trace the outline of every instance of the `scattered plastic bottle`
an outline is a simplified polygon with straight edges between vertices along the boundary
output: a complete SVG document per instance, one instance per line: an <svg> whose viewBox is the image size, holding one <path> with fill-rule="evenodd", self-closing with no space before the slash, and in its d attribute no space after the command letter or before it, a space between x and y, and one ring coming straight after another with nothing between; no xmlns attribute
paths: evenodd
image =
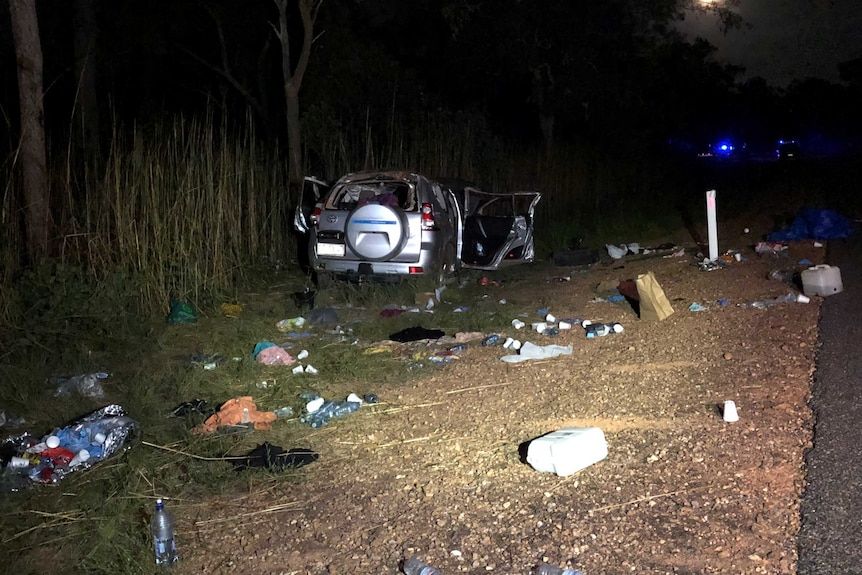
<svg viewBox="0 0 862 575"><path fill-rule="evenodd" d="M87 449L81 449L72 459L69 464L70 467L76 467L89 460L91 456Z"/></svg>
<svg viewBox="0 0 862 575"><path fill-rule="evenodd" d="M305 417L303 421L308 423L314 428L318 428L324 426L330 419L342 417L358 410L361 404L359 402L345 401L333 401L331 400L324 403L319 409Z"/></svg>
<svg viewBox="0 0 862 575"><path fill-rule="evenodd" d="M467 344L458 344L448 349L455 355L458 355L467 349Z"/></svg>
<svg viewBox="0 0 862 575"><path fill-rule="evenodd" d="M500 338L499 334L491 334L481 341L482 346L494 346L499 342Z"/></svg>
<svg viewBox="0 0 862 575"><path fill-rule="evenodd" d="M54 483L59 479L54 469L54 467L50 459L46 457L41 459L39 462L29 468L28 475L31 480L44 483Z"/></svg>
<svg viewBox="0 0 862 575"><path fill-rule="evenodd" d="M534 575L585 575L581 572L576 570L563 568L545 563L540 563L534 571Z"/></svg>
<svg viewBox="0 0 862 575"><path fill-rule="evenodd" d="M162 499L157 499L156 504L155 511L151 521L151 531L153 538L155 557L155 562L157 566L168 568L178 561L178 557L175 542L173 518L170 512L165 509Z"/></svg>
<svg viewBox="0 0 862 575"><path fill-rule="evenodd" d="M622 325L618 323L586 323L584 326L587 338L603 337L611 333L621 333L625 330Z"/></svg>
<svg viewBox="0 0 862 575"><path fill-rule="evenodd" d="M70 397L74 391L85 397L100 398L104 396L104 391L100 381L109 377L109 373L99 372L100 373L85 374L67 378L51 378L51 384L58 386L54 396L61 397Z"/></svg>
<svg viewBox="0 0 862 575"><path fill-rule="evenodd" d="M404 561L402 568L403 573L406 575L442 575L438 570L423 562L416 558L409 558Z"/></svg>

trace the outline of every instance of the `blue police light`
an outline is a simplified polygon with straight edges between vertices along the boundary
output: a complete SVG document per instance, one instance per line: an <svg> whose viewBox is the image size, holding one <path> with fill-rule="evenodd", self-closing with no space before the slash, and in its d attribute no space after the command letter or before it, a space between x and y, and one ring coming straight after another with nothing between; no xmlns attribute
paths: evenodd
<svg viewBox="0 0 862 575"><path fill-rule="evenodd" d="M732 143L725 141L723 141L718 143L717 147L717 151L719 155L725 155L725 156L729 155L734 151L734 147Z"/></svg>

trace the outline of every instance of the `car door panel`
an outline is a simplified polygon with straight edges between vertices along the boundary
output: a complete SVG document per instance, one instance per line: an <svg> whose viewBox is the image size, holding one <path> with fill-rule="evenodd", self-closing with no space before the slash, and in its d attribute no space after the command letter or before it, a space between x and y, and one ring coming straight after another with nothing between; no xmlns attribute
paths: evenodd
<svg viewBox="0 0 862 575"><path fill-rule="evenodd" d="M470 268L492 270L511 265L532 261L534 257L533 223L535 207L542 195L537 192L518 192L507 194L497 194L470 189L465 192L465 211L462 256L462 266Z"/></svg>

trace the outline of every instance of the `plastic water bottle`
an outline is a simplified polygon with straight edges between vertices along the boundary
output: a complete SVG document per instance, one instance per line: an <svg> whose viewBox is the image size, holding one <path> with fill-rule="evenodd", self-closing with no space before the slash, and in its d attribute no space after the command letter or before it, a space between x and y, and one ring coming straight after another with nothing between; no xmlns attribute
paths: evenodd
<svg viewBox="0 0 862 575"><path fill-rule="evenodd" d="M151 521L151 529L153 538L155 554L155 562L157 566L164 567L169 567L178 561L178 557L175 544L173 518L171 514L165 509L162 499L157 499L155 511Z"/></svg>
<svg viewBox="0 0 862 575"><path fill-rule="evenodd" d="M535 575L583 575L583 573L577 570L567 569L545 563L540 563L536 568L534 572Z"/></svg>
<svg viewBox="0 0 862 575"><path fill-rule="evenodd" d="M500 338L499 334L491 334L482 340L481 345L484 346L494 346L499 342Z"/></svg>
<svg viewBox="0 0 862 575"><path fill-rule="evenodd" d="M405 575L442 575L438 570L432 567L416 558L409 558L404 561L402 570Z"/></svg>
<svg viewBox="0 0 862 575"><path fill-rule="evenodd" d="M358 410L361 404L359 402L347 401L335 401L331 400L326 402L317 410L302 419L305 422L310 423L311 427L318 428L326 424L330 419L342 417Z"/></svg>
<svg viewBox="0 0 862 575"><path fill-rule="evenodd" d="M622 333L624 330L623 325L616 323L590 323L584 326L587 338L603 337L611 333Z"/></svg>

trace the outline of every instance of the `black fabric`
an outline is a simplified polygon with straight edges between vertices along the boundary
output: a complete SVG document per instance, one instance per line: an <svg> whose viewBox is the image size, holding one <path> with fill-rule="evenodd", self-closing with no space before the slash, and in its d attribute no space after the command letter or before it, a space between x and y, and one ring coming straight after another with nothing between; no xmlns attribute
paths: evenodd
<svg viewBox="0 0 862 575"><path fill-rule="evenodd" d="M209 415L213 414L215 410L209 406L205 400L199 399L196 399L182 403L172 410L171 415L175 417L181 417L196 413L196 414Z"/></svg>
<svg viewBox="0 0 862 575"><path fill-rule="evenodd" d="M314 462L319 458L318 454L309 449L301 448L293 448L286 452L282 447L265 442L254 449L242 458L230 460L236 471L242 471L249 468L264 468L274 471L283 471L289 468L298 468Z"/></svg>
<svg viewBox="0 0 862 575"><path fill-rule="evenodd" d="M393 341L405 343L408 342L426 339L431 339L435 340L444 336L446 334L441 330L431 330L418 326L413 326L390 335L389 339Z"/></svg>

